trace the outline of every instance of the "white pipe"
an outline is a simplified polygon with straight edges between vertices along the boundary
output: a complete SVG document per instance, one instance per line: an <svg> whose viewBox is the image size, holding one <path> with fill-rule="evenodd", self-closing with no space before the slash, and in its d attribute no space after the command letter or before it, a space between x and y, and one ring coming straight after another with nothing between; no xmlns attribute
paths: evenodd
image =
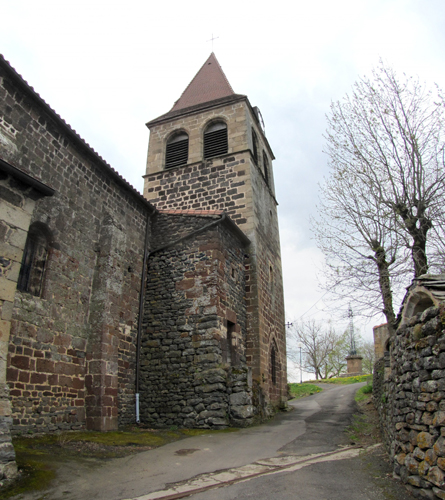
<svg viewBox="0 0 445 500"><path fill-rule="evenodd" d="M140 423L139 410L139 393L136 393L136 423Z"/></svg>

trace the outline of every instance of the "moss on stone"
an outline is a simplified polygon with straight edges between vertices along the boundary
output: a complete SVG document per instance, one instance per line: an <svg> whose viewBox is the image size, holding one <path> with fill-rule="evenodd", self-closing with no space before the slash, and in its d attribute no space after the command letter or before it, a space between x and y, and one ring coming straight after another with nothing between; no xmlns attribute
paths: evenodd
<svg viewBox="0 0 445 500"><path fill-rule="evenodd" d="M423 338L422 325L420 324L418 324L414 326L412 334L413 335L413 339L417 341Z"/></svg>

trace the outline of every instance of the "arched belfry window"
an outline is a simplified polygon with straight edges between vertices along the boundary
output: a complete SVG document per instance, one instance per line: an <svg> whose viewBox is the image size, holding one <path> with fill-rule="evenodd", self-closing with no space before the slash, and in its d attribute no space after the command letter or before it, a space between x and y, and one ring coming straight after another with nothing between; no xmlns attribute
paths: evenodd
<svg viewBox="0 0 445 500"><path fill-rule="evenodd" d="M267 185L269 185L269 163L268 158L265 152L263 150L263 163L264 175L266 182Z"/></svg>
<svg viewBox="0 0 445 500"><path fill-rule="evenodd" d="M188 160L189 138L186 132L180 132L175 134L168 139L166 147L166 155L165 168L171 168L179 166L186 165Z"/></svg>
<svg viewBox="0 0 445 500"><path fill-rule="evenodd" d="M228 146L227 127L224 122L214 122L207 127L204 133L204 158L206 159L222 155L228 153Z"/></svg>
<svg viewBox="0 0 445 500"><path fill-rule="evenodd" d="M20 291L27 292L35 296L40 296L42 291L43 279L47 261L50 240L49 233L42 224L36 223L31 225L28 234L23 255L21 267L18 280L17 287Z"/></svg>

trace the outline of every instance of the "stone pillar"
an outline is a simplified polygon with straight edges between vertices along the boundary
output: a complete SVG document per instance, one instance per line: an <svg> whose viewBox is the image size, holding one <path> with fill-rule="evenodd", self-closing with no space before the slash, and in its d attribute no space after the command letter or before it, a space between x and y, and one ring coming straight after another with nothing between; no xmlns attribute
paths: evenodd
<svg viewBox="0 0 445 500"><path fill-rule="evenodd" d="M99 241L98 255L93 280L89 320L91 331L87 349L87 374L85 378L85 383L87 391L86 400L86 421L87 429L101 431L117 430L118 424L118 351L120 331L116 312L122 299L123 270L119 264L123 260L117 255L124 250L125 242L125 234L116 226L111 217L106 217L102 225Z"/></svg>
<svg viewBox="0 0 445 500"><path fill-rule="evenodd" d="M347 376L351 376L360 375L362 374L362 361L363 357L359 355L350 355L346 357L347 363Z"/></svg>
<svg viewBox="0 0 445 500"><path fill-rule="evenodd" d="M388 327L387 323L373 327L374 345L375 353L375 357L376 361L381 358L384 357L386 349L386 345L388 341L389 337Z"/></svg>

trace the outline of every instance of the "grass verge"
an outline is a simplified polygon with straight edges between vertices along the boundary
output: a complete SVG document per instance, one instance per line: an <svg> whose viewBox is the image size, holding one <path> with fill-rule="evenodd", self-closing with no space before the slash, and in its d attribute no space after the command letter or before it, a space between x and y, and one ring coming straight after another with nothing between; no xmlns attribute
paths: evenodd
<svg viewBox="0 0 445 500"><path fill-rule="evenodd" d="M311 381L309 382L318 383L341 384L350 384L362 382L366 382L371 383L372 381L372 377L371 373L366 375L362 375L350 377L341 377L325 379L321 379L316 381Z"/></svg>
<svg viewBox="0 0 445 500"><path fill-rule="evenodd" d="M124 431L108 432L76 431L62 432L53 434L29 436L15 436L13 440L18 468L21 472L21 478L1 491L4 499L10 498L30 491L42 491L48 488L56 476L56 472L58 467L69 462L74 462L92 467L104 460L125 456L159 447L169 443L193 436L226 432L235 432L239 429L232 428L221 430L184 429L156 430L133 427Z"/></svg>
<svg viewBox="0 0 445 500"><path fill-rule="evenodd" d="M358 408L358 412L354 414L350 426L346 429L349 436L352 441L365 447L376 443L381 442L381 438L378 415L372 400L372 385L369 384L358 389L355 395L355 399Z"/></svg>
<svg viewBox="0 0 445 500"><path fill-rule="evenodd" d="M303 384L295 383L289 383L289 389L292 399L296 399L304 397L309 396L322 391L320 387L310 383L301 383Z"/></svg>

